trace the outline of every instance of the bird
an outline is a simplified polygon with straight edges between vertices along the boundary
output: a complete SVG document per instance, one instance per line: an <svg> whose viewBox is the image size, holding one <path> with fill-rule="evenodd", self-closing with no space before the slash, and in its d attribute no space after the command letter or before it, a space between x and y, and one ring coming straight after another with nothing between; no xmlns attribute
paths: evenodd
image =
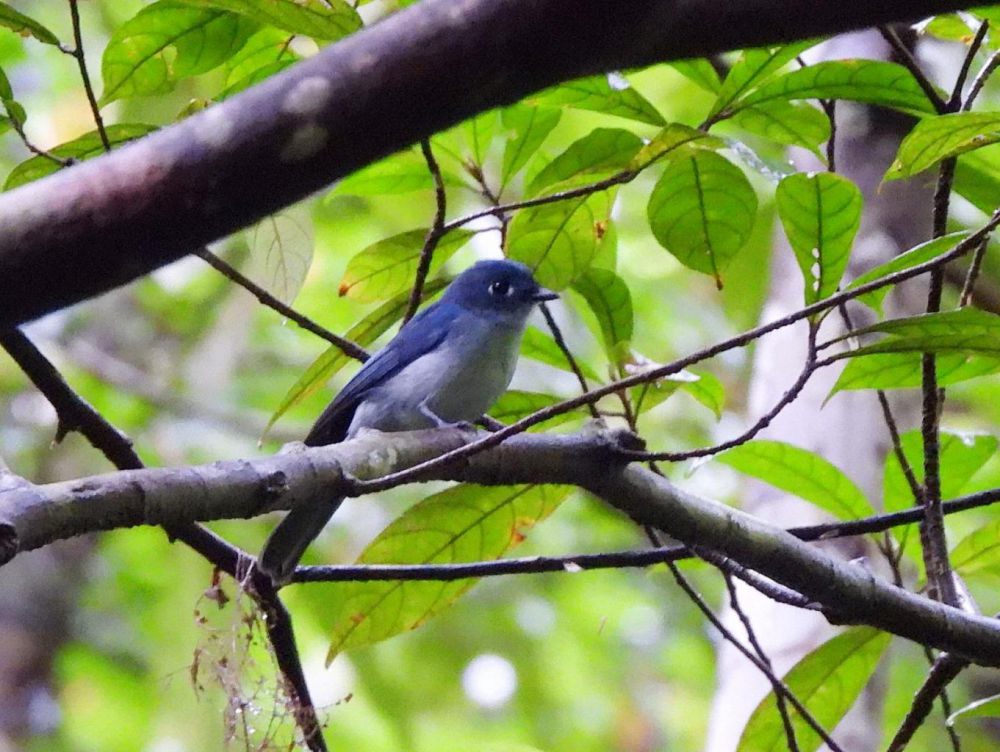
<svg viewBox="0 0 1000 752"><path fill-rule="evenodd" d="M476 421L503 395L512 379L528 317L537 304L558 298L557 294L539 285L528 265L505 259L479 261L454 278L439 299L409 320L386 346L372 356L323 411L302 443L309 447L323 446L351 439L363 428L392 432L449 426ZM343 501L343 497L331 497L325 504L293 508L270 534L258 558L258 567L277 586L287 584L307 546L318 535Z"/></svg>

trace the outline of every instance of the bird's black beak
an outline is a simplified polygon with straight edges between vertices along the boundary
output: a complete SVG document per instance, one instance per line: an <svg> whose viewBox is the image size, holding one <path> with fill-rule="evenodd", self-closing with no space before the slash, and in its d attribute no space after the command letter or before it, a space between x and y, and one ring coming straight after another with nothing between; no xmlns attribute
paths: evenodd
<svg viewBox="0 0 1000 752"><path fill-rule="evenodd" d="M546 288L539 288L532 296L532 301L538 303L554 300L559 298L558 294Z"/></svg>

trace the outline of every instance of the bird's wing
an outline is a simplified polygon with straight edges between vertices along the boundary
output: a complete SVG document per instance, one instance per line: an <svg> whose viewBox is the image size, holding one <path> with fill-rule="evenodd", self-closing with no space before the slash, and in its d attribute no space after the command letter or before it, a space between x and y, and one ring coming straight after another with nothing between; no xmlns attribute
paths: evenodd
<svg viewBox="0 0 1000 752"><path fill-rule="evenodd" d="M308 446L321 446L339 442L345 438L356 409L370 390L380 385L417 359L437 347L446 337L450 324L460 315L461 309L453 304L439 302L423 310L407 323L387 345L366 362L361 369L337 395L320 416L303 442Z"/></svg>

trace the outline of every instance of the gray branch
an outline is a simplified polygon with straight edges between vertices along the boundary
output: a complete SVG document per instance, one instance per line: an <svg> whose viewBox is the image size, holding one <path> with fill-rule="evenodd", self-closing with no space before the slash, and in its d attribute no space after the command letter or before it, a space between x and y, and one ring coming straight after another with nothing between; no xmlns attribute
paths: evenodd
<svg viewBox="0 0 1000 752"><path fill-rule="evenodd" d="M913 19L975 4L967 0L911 0L907 3L882 3L860 0L818 3L811 0L640 0L425 0L336 44L246 92L118 150L0 196L0 326L18 324L123 284L277 211L361 167L484 110L511 102L557 82L600 72L845 31L871 25Z"/></svg>
<svg viewBox="0 0 1000 752"><path fill-rule="evenodd" d="M661 477L619 458L621 449L634 449L634 436L623 432L587 430L573 435L522 434L461 463L433 471L422 480L459 480L489 485L520 483L570 483L584 488L644 525L651 525L686 544L711 549L807 597L839 622L868 624L984 665L1000 666L1000 621L970 614L914 594L878 579L864 567L843 563L756 517L686 492ZM349 496L357 480L381 476L431 459L468 442L470 434L451 429L394 434L365 433L356 440L329 447L299 450L263 459L229 461L194 467L125 471L36 487L8 474L0 475L0 551L10 555L83 533L131 526L252 517L268 511L310 503L332 494Z"/></svg>

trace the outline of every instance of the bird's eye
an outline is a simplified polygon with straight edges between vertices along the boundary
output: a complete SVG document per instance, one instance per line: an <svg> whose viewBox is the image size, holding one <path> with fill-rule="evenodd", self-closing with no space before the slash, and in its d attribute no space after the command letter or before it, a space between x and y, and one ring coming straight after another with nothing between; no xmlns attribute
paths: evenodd
<svg viewBox="0 0 1000 752"><path fill-rule="evenodd" d="M512 291L509 283L505 281L500 280L490 283L488 290L490 294L496 297L509 296Z"/></svg>

